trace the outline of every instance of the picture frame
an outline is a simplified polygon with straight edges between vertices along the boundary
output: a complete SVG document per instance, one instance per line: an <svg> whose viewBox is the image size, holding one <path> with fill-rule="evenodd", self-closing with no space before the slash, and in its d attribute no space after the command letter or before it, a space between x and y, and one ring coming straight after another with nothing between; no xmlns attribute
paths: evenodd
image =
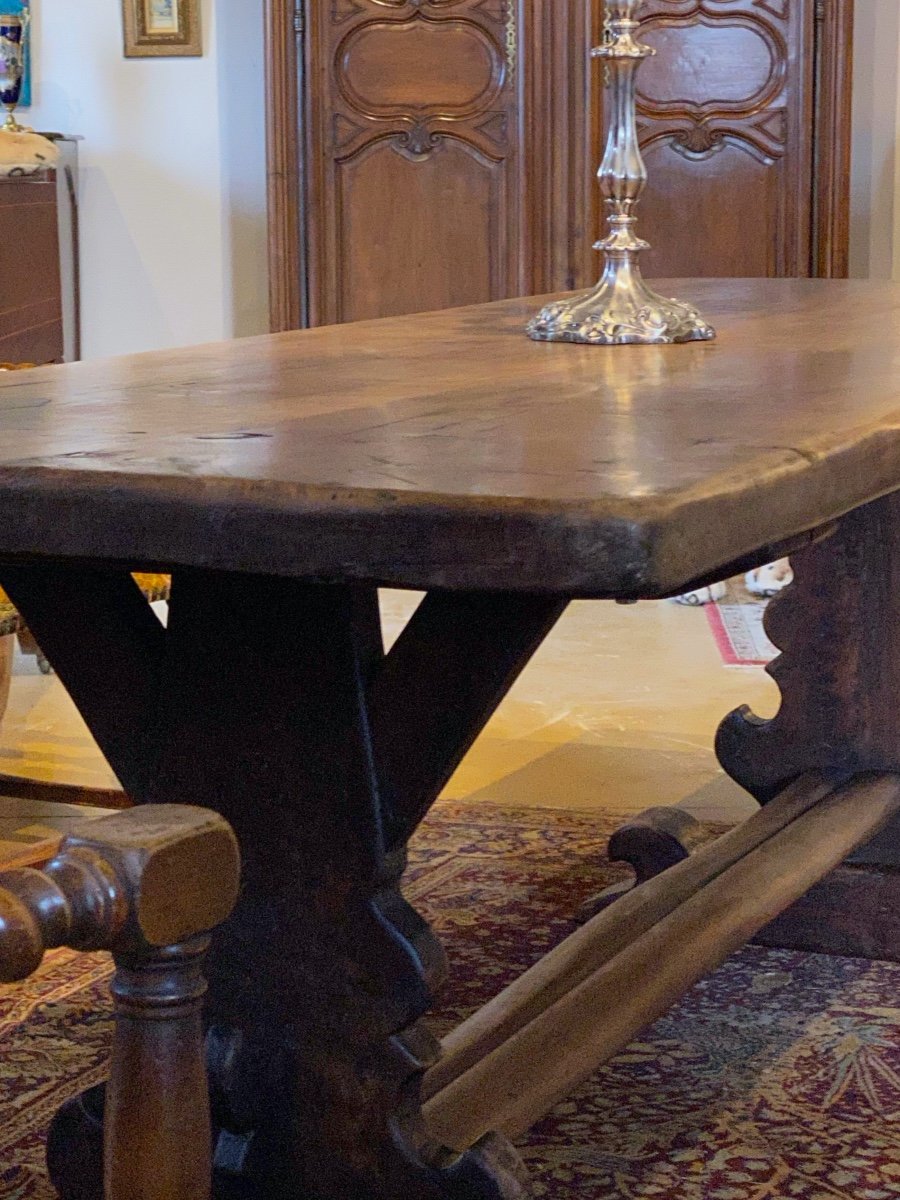
<svg viewBox="0 0 900 1200"><path fill-rule="evenodd" d="M200 0L123 0L124 53L126 58L196 56L202 56Z"/></svg>

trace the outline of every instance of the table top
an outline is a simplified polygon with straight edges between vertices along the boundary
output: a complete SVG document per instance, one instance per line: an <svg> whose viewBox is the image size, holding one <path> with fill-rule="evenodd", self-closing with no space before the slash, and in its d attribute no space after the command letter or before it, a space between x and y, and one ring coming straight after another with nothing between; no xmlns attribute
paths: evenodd
<svg viewBox="0 0 900 1200"><path fill-rule="evenodd" d="M541 301L530 299L10 374L0 384L0 555L67 556L159 567L184 565L417 587L537 590L585 596L655 596L814 527L900 486L900 287L853 281L681 281L663 288L696 303L719 331L716 342L669 347L588 347L530 342L521 329Z"/></svg>

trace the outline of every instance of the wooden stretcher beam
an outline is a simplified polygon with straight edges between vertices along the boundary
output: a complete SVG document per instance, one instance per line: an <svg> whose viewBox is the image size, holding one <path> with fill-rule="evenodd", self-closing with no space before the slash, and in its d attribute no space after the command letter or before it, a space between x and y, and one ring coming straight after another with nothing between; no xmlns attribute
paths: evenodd
<svg viewBox="0 0 900 1200"><path fill-rule="evenodd" d="M481 1030L482 1045L494 1042L495 1048L431 1096L423 1111L431 1138L455 1151L467 1150L489 1131L517 1138L678 999L696 981L720 963L882 826L900 807L900 775L868 775L833 791L807 780L772 802L775 830L709 879L710 855L705 871L684 872L695 860L690 860L635 890L629 912L639 911L638 893L649 891L655 900L634 925L625 912L627 897L574 935L577 951L557 952L553 971L533 973L528 989L517 993L516 1011L533 1009L538 1015L498 1041L491 1024ZM610 917L621 921L624 945L610 955ZM675 878L680 898L674 908L661 901L660 888ZM508 990L491 1005L498 1026L505 1028ZM592 942L599 967L583 976ZM757 821L751 842L761 829L755 815L742 829ZM732 856L738 838L733 838L724 858Z"/></svg>
<svg viewBox="0 0 900 1200"><path fill-rule="evenodd" d="M423 1079L423 1099L428 1099L449 1084L599 968L706 885L834 790L832 784L816 776L806 776L734 829L701 848L684 861L628 893L584 925L447 1036L442 1043L442 1057Z"/></svg>

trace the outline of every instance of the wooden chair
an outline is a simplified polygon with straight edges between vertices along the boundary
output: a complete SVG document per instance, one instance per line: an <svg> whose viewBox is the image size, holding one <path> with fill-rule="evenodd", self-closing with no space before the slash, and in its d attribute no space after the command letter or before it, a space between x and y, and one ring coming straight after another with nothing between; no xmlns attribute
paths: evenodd
<svg viewBox="0 0 900 1200"><path fill-rule="evenodd" d="M143 807L85 823L63 840L54 858L41 870L23 869L0 872L0 983L22 980L37 969L46 951L55 947L112 951L116 966L112 989L115 1002L115 1027L104 1117L104 1200L209 1200L212 1174L210 1116L201 1024L201 1006L205 988L200 970L211 930L229 915L238 893L239 857L235 836L223 818L204 809L170 805Z"/></svg>

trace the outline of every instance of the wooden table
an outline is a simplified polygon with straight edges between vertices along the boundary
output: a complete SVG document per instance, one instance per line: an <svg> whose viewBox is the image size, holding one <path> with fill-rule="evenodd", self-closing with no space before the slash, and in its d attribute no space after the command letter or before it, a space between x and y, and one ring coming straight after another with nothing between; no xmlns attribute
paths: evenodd
<svg viewBox="0 0 900 1200"><path fill-rule="evenodd" d="M419 1115L417 1081L435 1049L420 1020L445 967L438 942L397 891L407 840L508 688L572 598L659 598L791 552L797 579L775 622L784 702L776 719L726 718L717 745L724 768L764 802L813 767L835 778L900 768L900 502L900 318L900 290L883 284L808 281L679 282L720 330L716 343L615 350L530 343L521 333L536 299L30 372L0 387L0 578L72 695L123 784L137 802L177 801L218 809L237 830L245 861L242 897L214 952L210 980L210 1060L220 1129L218 1195L282 1200L506 1198L525 1194L512 1156L497 1139L452 1160L427 1141ZM376 586L425 589L428 595L389 654L381 647ZM164 632L130 580L133 569L173 572L170 625ZM63 1171L63 1195L83 1195L84 1169L73 1160Z"/></svg>

